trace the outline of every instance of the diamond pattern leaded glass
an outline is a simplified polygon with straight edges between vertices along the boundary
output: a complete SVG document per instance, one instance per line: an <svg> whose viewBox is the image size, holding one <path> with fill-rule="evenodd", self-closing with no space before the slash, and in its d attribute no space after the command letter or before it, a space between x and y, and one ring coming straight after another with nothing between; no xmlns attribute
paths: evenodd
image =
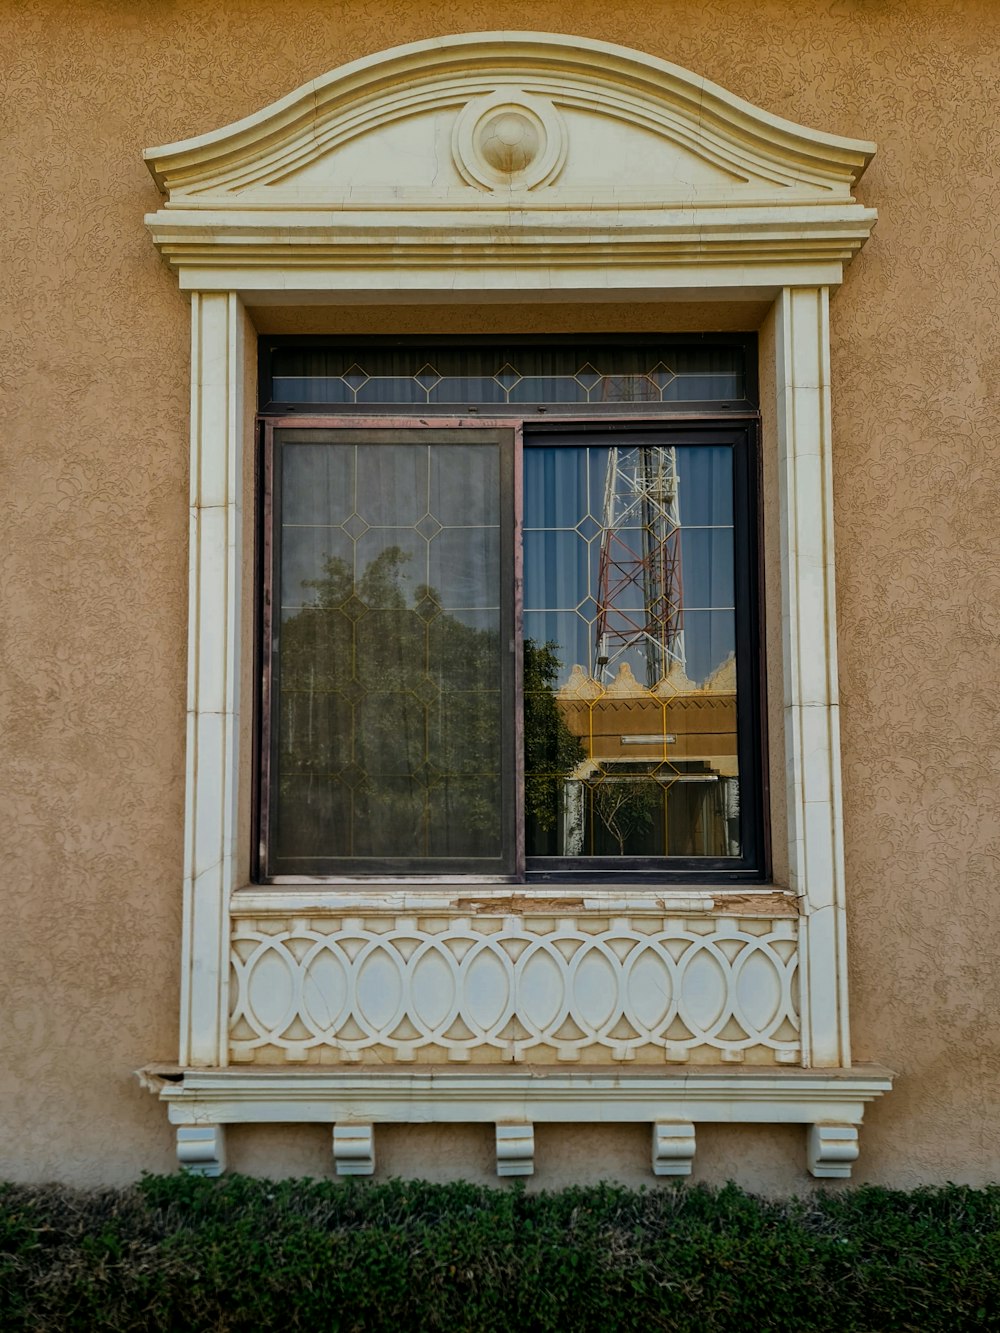
<svg viewBox="0 0 1000 1333"><path fill-rule="evenodd" d="M523 736L523 841L530 873L656 872L664 858L734 862L752 854L753 825L741 816L738 716L748 726L737 691L735 478L747 488L741 428L641 425L526 433L521 458L523 690L516 701L512 651L516 644L513 535L515 435L490 423L473 428L424 423L420 428L276 427L272 726L268 762L268 874L510 873L515 845L514 744ZM678 378L658 360L647 375L609 375L590 359L572 379L580 393L638 380L670 386ZM543 376L520 375L508 356L490 379L497 392L524 392ZM437 370L422 359L408 383L424 392ZM345 369L364 389L378 380L354 356Z"/></svg>
<svg viewBox="0 0 1000 1333"><path fill-rule="evenodd" d="M276 403L366 407L375 405L456 408L489 405L499 408L528 407L536 405L605 407L639 404L739 403L746 399L745 350L742 344L706 343L668 347L658 343L642 346L612 343L580 345L555 343L543 345L493 345L443 346L429 351L428 346L277 346L271 350L272 372L271 400Z"/></svg>
<svg viewBox="0 0 1000 1333"><path fill-rule="evenodd" d="M524 701L526 838L529 858L739 857L741 851L736 709L732 456L727 447L696 445L602 445L525 447L524 596Z"/></svg>
<svg viewBox="0 0 1000 1333"><path fill-rule="evenodd" d="M276 863L362 870L394 858L442 863L497 859L502 855L500 612L500 464L498 445L442 443L427 431L419 444L285 443L279 454L282 503L277 737L272 805Z"/></svg>

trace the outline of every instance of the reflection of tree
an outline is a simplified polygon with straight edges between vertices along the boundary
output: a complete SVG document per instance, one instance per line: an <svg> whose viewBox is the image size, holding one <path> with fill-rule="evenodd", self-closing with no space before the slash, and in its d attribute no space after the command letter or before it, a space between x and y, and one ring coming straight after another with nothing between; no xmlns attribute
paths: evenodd
<svg viewBox="0 0 1000 1333"><path fill-rule="evenodd" d="M648 832L656 815L662 812L663 792L657 780L650 776L624 776L606 775L589 784L592 795L594 811L617 843L619 855L627 855L626 844L636 835L640 836Z"/></svg>
<svg viewBox="0 0 1000 1333"><path fill-rule="evenodd" d="M348 563L336 557L325 561L321 577L304 583L314 598L280 624L280 712L278 746L278 834L281 857L493 857L501 854L501 756L500 635L497 627L481 628L442 608L437 590L427 585L412 586L406 578L407 553L394 546L379 553L356 578ZM629 854L663 807L660 783L637 774L574 776L588 756L584 744L566 725L556 698L556 684L561 666L556 644L527 640L524 645L525 814L529 824L529 852L564 855L562 827L568 783L589 789L592 815L613 839L619 855Z"/></svg>
<svg viewBox="0 0 1000 1333"><path fill-rule="evenodd" d="M442 609L437 591L425 584L415 587L411 601L404 569L410 556L394 545L379 553L356 578L345 560L328 558L320 578L303 582L315 599L285 620L280 629L281 711L279 733L279 794L287 828L300 828L307 843L321 839L323 856L349 855L346 825L352 808L354 854L417 857L427 854L497 855L499 850L499 771L500 767L499 638L496 628L479 628Z"/></svg>
<svg viewBox="0 0 1000 1333"><path fill-rule="evenodd" d="M565 779L586 755L581 742L570 730L561 716L556 702L554 685L562 664L555 651L557 646L553 641L538 646L531 638L524 640L524 680L525 811L528 818L535 820L540 831L547 832L556 826Z"/></svg>

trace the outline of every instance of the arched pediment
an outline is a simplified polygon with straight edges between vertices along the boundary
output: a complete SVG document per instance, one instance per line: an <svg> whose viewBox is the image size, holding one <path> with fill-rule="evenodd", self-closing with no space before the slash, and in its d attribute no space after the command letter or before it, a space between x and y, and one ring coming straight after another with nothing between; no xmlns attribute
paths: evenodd
<svg viewBox="0 0 1000 1333"><path fill-rule="evenodd" d="M454 262L484 268L486 236L502 233L528 263L541 261L545 247L559 242L563 259L597 243L606 262L665 261L714 250L722 262L758 262L780 252L842 263L865 240L875 215L853 203L851 190L875 150L869 143L818 133L769 114L677 66L618 46L549 34L466 34L397 48L341 67L239 122L197 138L145 152L148 166L168 202L150 221L159 246L178 268L206 261L206 244L218 255L238 232L245 260L254 246L309 246L308 262L329 268L361 245L374 263L389 263L389 247L404 243L426 261L442 240L456 250Z"/></svg>

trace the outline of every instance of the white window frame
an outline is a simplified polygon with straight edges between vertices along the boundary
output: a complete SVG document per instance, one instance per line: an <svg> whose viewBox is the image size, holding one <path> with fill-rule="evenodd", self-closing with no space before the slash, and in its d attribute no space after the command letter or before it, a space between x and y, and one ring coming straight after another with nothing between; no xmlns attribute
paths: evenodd
<svg viewBox="0 0 1000 1333"><path fill-rule="evenodd" d="M783 121L664 61L608 44L546 34L490 33L416 43L344 66L233 126L144 155L167 201L146 223L191 301L192 359L189 668L180 1065L184 1080L157 1084L184 1134L183 1160L212 1171L221 1165L220 1125L228 1120L349 1119L363 1127L376 1118L522 1119L527 1098L535 1119L651 1119L662 1129L653 1158L667 1164L693 1119L802 1121L810 1130L810 1168L817 1174L847 1174L864 1105L891 1085L884 1069L851 1066L848 1013L833 534L829 301L847 263L868 237L876 216L851 195L875 145L814 132ZM244 914L307 913L317 894L249 886L240 841L245 813L246 636L242 622L252 594L253 552L248 548L244 485L251 395L245 305L650 301L772 301L774 338L761 351L773 371L774 398L761 409L777 425L788 889L798 899L803 1068L753 1071L713 1067L686 1093L678 1076L646 1074L618 1093L616 1081L553 1073L542 1092L529 1076L492 1070L449 1074L434 1092L420 1071L384 1077L319 1073L311 1081L228 1066L229 951L234 902ZM545 174L505 187L493 166L478 159L468 110L452 145L465 190L336 199L320 186L281 185L289 170L336 150L349 134L366 134L376 154L381 136L417 106L488 106L491 67L510 104L523 105L545 139ZM613 109L622 134L638 126L725 168L732 184L700 194L694 186L598 191L576 201L545 192L565 157L565 126L551 107L560 103ZM705 895L665 889L654 897L661 910L705 910ZM386 886L382 906L433 901L440 888ZM370 1134L357 1152L368 1170ZM524 1142L507 1154L531 1159Z"/></svg>

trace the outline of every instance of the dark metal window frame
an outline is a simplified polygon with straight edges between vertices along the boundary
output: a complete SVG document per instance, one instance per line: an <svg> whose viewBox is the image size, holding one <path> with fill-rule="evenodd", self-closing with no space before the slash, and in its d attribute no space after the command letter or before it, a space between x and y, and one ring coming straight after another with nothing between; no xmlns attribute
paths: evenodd
<svg viewBox="0 0 1000 1333"><path fill-rule="evenodd" d="M422 411L415 417L412 404L397 412L382 409L370 415L305 406L294 413L260 413L258 476L257 686L254 767L254 880L266 884L326 884L479 882L657 886L766 883L770 870L764 640L761 598L763 541L759 412L744 402L724 409L714 403L706 410L666 411L661 403L650 413L627 403L628 413L579 411L497 413L493 404L480 416ZM502 568L508 572L503 592L512 653L504 652L505 723L504 844L506 866L496 869L470 864L464 874L423 864L404 869L397 860L368 865L364 873L274 874L269 847L269 818L277 729L271 727L274 694L279 685L275 672L276 643L272 621L272 596L281 553L276 551L275 431L331 430L368 441L409 438L432 424L437 430L507 433L513 441L513 487L505 507L510 521L502 525ZM738 858L525 858L523 813L522 586L523 449L532 442L579 444L584 436L671 438L673 443L729 444L733 449L738 752L743 855ZM724 340L756 346L755 338ZM343 339L356 347L374 340ZM288 343L303 344L307 339L287 338ZM647 340L622 337L623 344Z"/></svg>
<svg viewBox="0 0 1000 1333"><path fill-rule="evenodd" d="M575 858L526 858L525 877L533 882L570 883L594 878L601 883L662 883L666 880L696 884L764 881L769 870L769 847L764 813L767 778L764 717L764 641L760 602L762 549L762 529L760 503L760 430L756 414L743 420L696 417L673 413L653 424L647 421L617 422L554 421L541 428L535 422L525 429L527 448L531 439L544 438L547 443L580 444L591 436L612 438L634 444L665 440L677 445L728 445L733 449L734 570L737 682L737 743L743 853L741 857Z"/></svg>

